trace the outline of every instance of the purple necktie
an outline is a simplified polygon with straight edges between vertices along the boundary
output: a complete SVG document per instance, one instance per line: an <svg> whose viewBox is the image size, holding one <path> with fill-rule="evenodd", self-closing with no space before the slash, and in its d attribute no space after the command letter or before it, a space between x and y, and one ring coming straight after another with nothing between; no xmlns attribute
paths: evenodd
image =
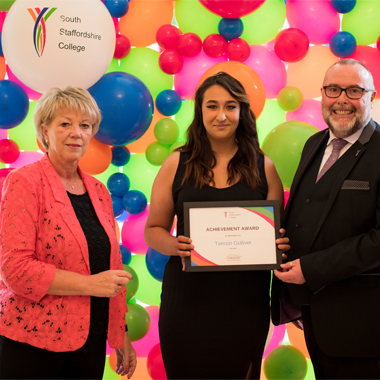
<svg viewBox="0 0 380 380"><path fill-rule="evenodd" d="M329 170L334 163L338 160L341 149L348 143L346 140L340 138L338 139L334 139L332 140L333 148L331 155L329 157L321 170L318 175L316 182L318 182L323 175Z"/></svg>

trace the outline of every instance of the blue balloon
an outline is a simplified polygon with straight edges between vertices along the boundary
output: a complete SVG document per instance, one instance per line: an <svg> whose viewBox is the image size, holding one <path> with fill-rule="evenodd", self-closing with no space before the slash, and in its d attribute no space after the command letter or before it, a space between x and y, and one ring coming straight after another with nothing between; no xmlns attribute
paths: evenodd
<svg viewBox="0 0 380 380"><path fill-rule="evenodd" d="M101 142L108 145L119 146L126 145L135 141L141 137L147 130L152 121L154 108L153 103L153 99L148 89L143 82L134 76L123 72L112 72L105 75L94 85L88 89L96 101L102 113L103 117L99 130L94 137Z"/></svg>
<svg viewBox="0 0 380 380"><path fill-rule="evenodd" d="M112 150L112 159L111 163L116 166L123 166L127 164L129 162L130 158L130 152L128 148L124 146L119 146L117 147L113 147Z"/></svg>
<svg viewBox="0 0 380 380"><path fill-rule="evenodd" d="M124 210L123 205L122 198L111 194L113 211L115 218L119 216L123 213Z"/></svg>
<svg viewBox="0 0 380 380"><path fill-rule="evenodd" d="M126 0L105 0L104 3L113 18L118 18L122 17L127 13L129 8L128 1Z"/></svg>
<svg viewBox="0 0 380 380"><path fill-rule="evenodd" d="M125 246L121 244L119 244L120 248L120 250L122 257L122 263L125 265L129 265L131 261L131 251Z"/></svg>
<svg viewBox="0 0 380 380"><path fill-rule="evenodd" d="M124 210L124 207L123 210L122 214L116 217L115 215L115 217L117 221L117 222L122 223L126 220L125 219L129 216L129 213Z"/></svg>
<svg viewBox="0 0 380 380"><path fill-rule="evenodd" d="M223 37L228 41L230 41L241 36L244 28L242 20L239 18L232 19L226 18L222 18L219 23L218 28L219 34Z"/></svg>
<svg viewBox="0 0 380 380"><path fill-rule="evenodd" d="M123 205L125 210L129 213L135 215L142 213L145 209L147 205L147 199L143 193L139 191L135 190L131 190L126 193L123 197Z"/></svg>
<svg viewBox="0 0 380 380"><path fill-rule="evenodd" d="M348 57L354 53L356 49L356 40L354 36L350 33L345 31L341 31L334 34L330 40L330 49L334 55L343 58Z"/></svg>
<svg viewBox="0 0 380 380"><path fill-rule="evenodd" d="M128 177L123 173L114 173L108 178L107 183L107 187L112 195L114 195L118 197L123 197L128 191L130 187L130 181Z"/></svg>
<svg viewBox="0 0 380 380"><path fill-rule="evenodd" d="M182 101L181 97L177 91L173 90L162 90L156 98L156 105L157 109L162 115L167 116L172 116L178 113L182 105Z"/></svg>
<svg viewBox="0 0 380 380"><path fill-rule="evenodd" d="M28 96L25 90L17 83L13 81L9 80L0 80L0 129L10 129L15 127L21 123L25 118L28 112L29 108L29 101Z"/></svg>
<svg viewBox="0 0 380 380"><path fill-rule="evenodd" d="M354 8L356 4L356 0L331 0L331 4L334 9L335 10L340 13L346 13L350 12Z"/></svg>
<svg viewBox="0 0 380 380"><path fill-rule="evenodd" d="M150 247L147 251L146 256L146 265L149 272L154 278L162 282L163 280L163 276L165 267L170 257L170 256L162 254L159 252L151 248Z"/></svg>
<svg viewBox="0 0 380 380"><path fill-rule="evenodd" d="M3 57L4 57L2 46L2 41L1 43L2 36L2 32L0 32L0 56Z"/></svg>

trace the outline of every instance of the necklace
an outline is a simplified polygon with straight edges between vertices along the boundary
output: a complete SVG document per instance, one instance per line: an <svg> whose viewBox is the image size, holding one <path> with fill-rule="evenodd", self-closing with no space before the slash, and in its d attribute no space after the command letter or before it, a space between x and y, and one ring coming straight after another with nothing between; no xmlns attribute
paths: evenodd
<svg viewBox="0 0 380 380"><path fill-rule="evenodd" d="M65 178L66 183L73 189L75 188L75 185L77 178L75 178L74 183L72 186Z"/></svg>

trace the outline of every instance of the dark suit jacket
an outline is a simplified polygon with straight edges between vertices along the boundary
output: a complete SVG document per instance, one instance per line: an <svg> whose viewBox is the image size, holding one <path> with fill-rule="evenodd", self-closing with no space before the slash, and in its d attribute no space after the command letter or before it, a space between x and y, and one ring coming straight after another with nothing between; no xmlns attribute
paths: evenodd
<svg viewBox="0 0 380 380"><path fill-rule="evenodd" d="M344 160L344 167L332 181L328 199L310 244L310 251L299 254L302 270L307 283L303 285L286 285L274 277L272 289L272 317L274 324L281 324L300 317L300 306L291 303L289 293L295 295L299 292L308 293L314 331L319 347L329 356L358 357L373 357L380 356L380 125L371 120L365 128L360 137L339 160ZM298 169L294 178L282 225L286 229L290 213L297 213L296 209L292 208L296 191L310 163L328 139L328 129L314 135L306 142ZM290 250L289 260L296 259Z"/></svg>

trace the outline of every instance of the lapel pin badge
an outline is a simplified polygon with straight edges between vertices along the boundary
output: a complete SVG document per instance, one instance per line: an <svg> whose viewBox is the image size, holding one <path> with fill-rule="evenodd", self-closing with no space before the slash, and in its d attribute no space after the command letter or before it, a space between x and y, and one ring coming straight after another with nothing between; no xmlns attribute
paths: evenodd
<svg viewBox="0 0 380 380"><path fill-rule="evenodd" d="M361 150L357 150L356 153L355 157L357 157L359 154Z"/></svg>

